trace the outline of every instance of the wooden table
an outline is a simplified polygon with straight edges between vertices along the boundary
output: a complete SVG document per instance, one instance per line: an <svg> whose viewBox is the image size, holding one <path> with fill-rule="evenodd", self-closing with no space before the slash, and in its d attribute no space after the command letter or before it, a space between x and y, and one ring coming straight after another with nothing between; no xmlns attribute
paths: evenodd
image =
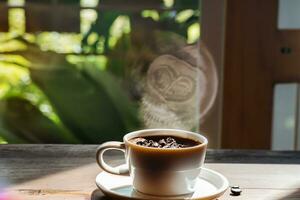
<svg viewBox="0 0 300 200"><path fill-rule="evenodd" d="M91 200L107 200L97 188L95 184L95 177L101 171L95 162L95 151L97 146L93 145L0 145L0 181L6 180L8 190L12 191L21 197L21 200ZM230 195L228 190L221 200L257 200L264 199L273 200L300 199L300 152L281 152L259 151L225 150L209 150L207 156L206 163L206 167L219 171L227 177L231 185L239 185L243 191L241 196L235 197ZM111 163L119 165L122 161L122 157L117 153L113 152L107 156Z"/></svg>

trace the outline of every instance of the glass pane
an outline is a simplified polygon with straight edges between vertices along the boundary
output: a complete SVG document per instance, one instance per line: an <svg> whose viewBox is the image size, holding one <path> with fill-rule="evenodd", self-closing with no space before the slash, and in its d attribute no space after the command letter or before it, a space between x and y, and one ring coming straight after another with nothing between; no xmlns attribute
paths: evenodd
<svg viewBox="0 0 300 200"><path fill-rule="evenodd" d="M290 1L283 0L279 0L278 19L278 28L281 29L299 29L300 27L300 13L299 15L300 2L297 0L288 0Z"/></svg>
<svg viewBox="0 0 300 200"><path fill-rule="evenodd" d="M214 95L205 76L215 77L215 73L199 63L199 45L198 40L200 36L199 11L198 1L150 1L145 4L140 1L127 1L128 5L114 1L81 0L76 2L81 6L80 15L80 33L67 33L63 31L44 32L42 28L38 31L31 33L26 33L25 24L29 23L34 25L33 18L27 19L23 8L10 8L9 16L10 28L8 33L0 33L0 105L0 143L97 143L109 140L121 140L124 134L133 130L145 128L176 128L197 131L199 127L200 113L206 113L214 99ZM10 5L22 6L26 1L9 0ZM59 6L75 6L63 1L55 1ZM39 9L40 4L36 3L35 9ZM39 30L40 26L36 24L35 30ZM69 31L70 24L65 24ZM53 15L60 15L53 11ZM33 0L29 4L35 4ZM52 28L56 24L50 24Z"/></svg>

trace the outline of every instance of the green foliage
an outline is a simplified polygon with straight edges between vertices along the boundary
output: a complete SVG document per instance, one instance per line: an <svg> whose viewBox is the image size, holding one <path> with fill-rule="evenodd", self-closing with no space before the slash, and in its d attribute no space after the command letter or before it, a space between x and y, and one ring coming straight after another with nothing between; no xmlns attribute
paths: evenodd
<svg viewBox="0 0 300 200"><path fill-rule="evenodd" d="M89 77L94 81L95 81L98 87L102 88L102 87L109 97L111 101L114 105L116 109L119 116L123 121L126 131L130 131L134 130L138 127L140 127L140 123L137 117L138 109L138 105L130 100L128 97L128 93L125 92L127 88L124 88L120 87L121 83L121 81L119 80L110 73L105 71L101 71L91 65L88 65L83 68L83 73L85 73L87 77Z"/></svg>
<svg viewBox="0 0 300 200"><path fill-rule="evenodd" d="M193 43L199 38L190 36L195 36L195 24L199 21L198 1L190 0L177 0L164 11L146 10L141 12L117 11L97 11L98 18L85 34L42 33L34 34L24 34L22 29L6 34L0 33L0 52L13 52L19 56L10 54L0 55L0 143L97 143L109 140L120 140L125 133L142 127L142 125L138 117L138 103L142 90L142 81L150 63L159 55L185 45L187 41ZM67 56L60 53L77 53L102 54L94 56L73 55ZM70 0L65 3L79 3L79 0ZM23 36L14 39L16 33ZM12 24L18 25L18 21Z"/></svg>
<svg viewBox="0 0 300 200"><path fill-rule="evenodd" d="M63 143L65 142L72 143L76 142L76 139L72 138L68 132L64 129L58 126L53 122L45 116L33 105L27 100L17 97L12 97L4 99L0 102L1 111L0 116L3 123L4 127L1 128L8 134L3 136L9 136L8 138L6 137L9 142L19 142L26 141L32 143Z"/></svg>
<svg viewBox="0 0 300 200"><path fill-rule="evenodd" d="M33 142L60 143L64 142L71 143L81 142L88 143L97 143L113 139L120 140L123 134L130 130L138 128L139 124L137 117L137 108L129 99L128 95L124 92L118 78L105 71L101 70L92 63L84 62L75 65L66 61L65 56L52 52L44 52L34 45L30 44L22 39L22 41L27 43L28 50L19 54L29 59L32 63L29 72L33 84L39 87L46 96L62 124L56 124L44 115L27 100L12 95L2 103L1 117L2 129L0 133L7 141L15 143L25 141L33 143ZM54 137L49 133L56 134L62 137Z"/></svg>
<svg viewBox="0 0 300 200"><path fill-rule="evenodd" d="M83 70L79 70L67 62L61 61L57 63L52 63L53 67L49 71L49 64L37 69L31 69L31 77L34 83L38 85L45 93L63 123L83 142L99 142L110 139L119 139L122 134L126 132L126 126L119 113L116 106L109 96L105 87L106 85L101 84Z"/></svg>
<svg viewBox="0 0 300 200"><path fill-rule="evenodd" d="M109 34L110 28L117 17L121 15L121 13L120 12L110 11L100 11L102 12L98 12L98 20L92 25L90 29L84 36L82 42L82 46L84 50L87 45L89 48L89 53L93 53L97 52L97 47L101 41L102 40L104 39L104 51L108 50L108 44ZM98 38L93 44L89 45L88 43L88 39L89 37L92 33L96 33L100 36Z"/></svg>

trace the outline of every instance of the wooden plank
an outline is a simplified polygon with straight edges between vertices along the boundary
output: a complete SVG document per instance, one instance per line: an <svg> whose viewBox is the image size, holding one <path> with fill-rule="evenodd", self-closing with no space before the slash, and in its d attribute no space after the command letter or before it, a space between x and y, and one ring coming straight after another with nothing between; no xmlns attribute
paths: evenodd
<svg viewBox="0 0 300 200"><path fill-rule="evenodd" d="M235 0L227 1L227 18L225 46L225 52L223 110L222 147L227 148L266 149L270 149L271 138L272 104L272 71L274 64L275 39L277 8L277 0L267 0L263 1L255 0L247 0L243 1Z"/></svg>
<svg viewBox="0 0 300 200"><path fill-rule="evenodd" d="M227 200L231 199L238 200L256 200L265 199L275 200L273 199L280 200L295 200L300 198L300 192L297 190L282 190L262 189L243 189L242 195L240 196L230 196L230 192L228 191L220 198L217 199L222 200ZM107 199L103 199L103 195L100 190L95 190L92 195L92 199L90 200L105 200Z"/></svg>
<svg viewBox="0 0 300 200"><path fill-rule="evenodd" d="M9 180L8 190L18 195L24 200L61 200L65 199L86 200L90 199L97 200L102 200L106 199L103 195L97 188L94 183L96 175L101 171L95 162L95 151L98 145L0 145L0 181ZM300 198L300 165L290 163L300 163L300 152L281 152L261 151L239 150L209 150L208 153L206 167L217 171L225 175L229 180L231 185L239 185L243 190L241 197L236 197L230 196L228 191L221 199L229 200L234 199L250 200L255 199L275 199L279 200ZM107 155L106 160L115 165L123 162L119 153L112 152ZM257 164L244 164L250 160ZM289 163L291 164L281 164L281 162ZM267 164L262 164L258 162L269 163ZM246 162L243 164L238 162Z"/></svg>
<svg viewBox="0 0 300 200"><path fill-rule="evenodd" d="M232 200L230 199L237 200L264 200L268 199L272 200L276 199L277 200L295 200L300 198L300 194L299 190L282 190L262 189L243 189L243 192L241 196L230 196L230 192L228 191L218 200ZM109 198L105 198L100 190L96 189L91 193L91 198L88 193L84 193L78 194L73 191L68 191L60 190L54 192L52 191L48 193L39 190L37 191L33 190L34 193L39 193L39 195L34 195L30 194L22 193L22 199L25 200L49 200L47 199L56 200L66 199L79 200L112 200ZM67 196L66 193L70 193Z"/></svg>
<svg viewBox="0 0 300 200"><path fill-rule="evenodd" d="M79 4L75 5L53 4L29 4L25 7L26 27L26 32L37 32L46 31L67 32L80 32L80 9Z"/></svg>
<svg viewBox="0 0 300 200"><path fill-rule="evenodd" d="M132 11L140 11L149 9L160 10L177 10L192 9L196 9L198 6L198 1L190 0L174 0L174 5L170 8L166 8L162 0L149 0L145 1L135 0L103 0L99 2L98 8L106 10L112 10L119 11L117 10Z"/></svg>
<svg viewBox="0 0 300 200"><path fill-rule="evenodd" d="M243 132L243 122L244 122L242 110L243 106L242 102L243 98L242 94L243 88L243 77L242 72L243 72L241 67L243 63L242 56L238 56L242 50L242 43L244 39L244 35L238 33L241 33L241 25L243 22L242 13L244 12L239 7L239 0L231 0L229 4L227 1L226 10L227 15L226 18L225 39L224 62L224 70L223 74L224 78L223 85L223 95L222 138L222 144L221 144L223 148L228 148L232 147L239 148L241 147L241 140Z"/></svg>
<svg viewBox="0 0 300 200"><path fill-rule="evenodd" d="M8 32L8 10L6 6L2 6L3 4L2 2L2 5L0 1L0 14L1 12L0 17L0 32Z"/></svg>
<svg viewBox="0 0 300 200"><path fill-rule="evenodd" d="M204 166L217 171L221 173L229 179L230 185L238 185L242 188L255 189L280 189L284 190L293 189L295 190L300 189L300 183L299 185L300 178L300 174L298 173L300 169L300 164L296 165L290 164L291 165L281 164L229 164L209 163Z"/></svg>
<svg viewBox="0 0 300 200"><path fill-rule="evenodd" d="M206 162L211 163L247 163L280 164L300 164L300 152L298 151L274 151L254 150L208 150L206 158Z"/></svg>
<svg viewBox="0 0 300 200"><path fill-rule="evenodd" d="M212 148L220 148L221 144L221 136L222 114L223 74L223 56L224 46L225 16L225 1L213 0L201 0L201 39L207 47L214 59L216 65L218 76L218 93L216 98L215 103L208 114L203 123L200 124L200 130L207 134L207 136L210 140L209 146Z"/></svg>
<svg viewBox="0 0 300 200"><path fill-rule="evenodd" d="M175 10L196 9L198 6L198 1L190 0L174 0L174 2L173 6L169 7L165 7L163 1L164 0L149 0L145 1L135 0L102 0L98 5L94 6L83 6L80 8L89 9L96 9L100 11L104 10L119 11L139 12L145 10L154 10L161 11L168 10L170 11ZM23 6L18 6L14 5L9 7L14 8L23 8L30 7L33 5L47 5L56 3L62 5L72 5L79 4L80 0L42 0L44 1L36 0L26 0L26 4ZM6 6L6 2L0 0L0 6L2 4Z"/></svg>
<svg viewBox="0 0 300 200"><path fill-rule="evenodd" d="M273 49L274 27L276 27L277 5L277 0L267 0L263 1L255 0L246 2L244 13L245 12L246 21L243 22L248 24L243 24L245 36L243 58L244 65L243 74L244 79L243 98L243 103L244 125L243 130L244 134L242 139L243 147L241 148L262 149L270 149L271 145L272 110L273 93L272 82L272 71ZM256 10L255 18L253 18L253 10Z"/></svg>
<svg viewBox="0 0 300 200"><path fill-rule="evenodd" d="M149 0L145 1L135 0L102 0L99 4L99 8L101 9L119 11L139 11L147 9L161 9L163 4L164 3L160 0Z"/></svg>
<svg viewBox="0 0 300 200"><path fill-rule="evenodd" d="M277 31L276 33L277 39L276 48L275 46L276 53L276 57L275 57L277 61L276 65L274 65L274 81L275 83L280 82L300 82L299 62L300 50L300 31L298 30L291 30L287 31ZM290 48L292 52L288 53L282 53L282 48Z"/></svg>
<svg viewBox="0 0 300 200"><path fill-rule="evenodd" d="M80 165L83 163L90 163L94 162L95 158L94 158L97 146L98 145L68 145L46 144L24 144L20 145L8 144L6 145L0 145L0 160L4 162L11 162L15 161L11 158L17 159L18 157L23 162L27 164L27 161L34 159L50 159L54 162L59 164L60 160L63 160L68 157L72 157L72 162L66 159L65 164L71 164L75 166ZM258 163L281 164L300 164L300 151L277 151L255 150L218 150L208 149L206 157L206 162L211 163ZM118 152L108 152L107 155L110 156L115 156L118 160L122 154L118 154Z"/></svg>
<svg viewBox="0 0 300 200"><path fill-rule="evenodd" d="M26 0L26 3L42 4L75 4L79 5L80 4L80 0L42 0L44 1L38 0Z"/></svg>
<svg viewBox="0 0 300 200"><path fill-rule="evenodd" d="M300 81L299 61L300 51L300 30L278 30L277 25L278 0L267 0L263 1L255 0L247 0L243 1L233 0L227 2L227 17L225 58L223 120L223 126L222 147L229 148L259 148L270 149L273 94L273 88L276 83L291 83ZM289 49L288 53L283 49ZM255 15L252 14L255 10Z"/></svg>

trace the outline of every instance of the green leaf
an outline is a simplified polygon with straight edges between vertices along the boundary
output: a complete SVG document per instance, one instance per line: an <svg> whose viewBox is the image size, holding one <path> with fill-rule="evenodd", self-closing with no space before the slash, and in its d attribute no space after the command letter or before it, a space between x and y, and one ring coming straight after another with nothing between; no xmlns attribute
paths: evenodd
<svg viewBox="0 0 300 200"><path fill-rule="evenodd" d="M5 113L7 108L7 104L6 101L2 100L0 102L0 136L5 139L8 143L17 144L24 143L27 141L19 136L18 136L10 130L9 129L5 124Z"/></svg>
<svg viewBox="0 0 300 200"><path fill-rule="evenodd" d="M140 125L140 123L138 117L138 109L137 105L132 102L129 98L129 94L125 93L125 88L123 88L122 89L120 80L117 80L113 75L108 72L104 71L101 71L95 67L89 64L84 66L83 71L84 72L92 79L96 82L99 88L103 88L110 98L112 102L115 106L124 123L125 123L126 129L127 131L136 130Z"/></svg>
<svg viewBox="0 0 300 200"><path fill-rule="evenodd" d="M0 136L6 141L10 144L19 144L26 143L26 141L17 136L16 135L5 128L2 122L2 120L0 120Z"/></svg>
<svg viewBox="0 0 300 200"><path fill-rule="evenodd" d="M84 36L82 41L82 45L84 46L88 46L88 42L87 41L90 34L94 32L99 34L99 36L103 36L104 40L104 49L107 50L108 50L108 41L110 29L111 25L112 25L116 18L122 14L121 12L111 11L102 11L102 10L98 12L98 18L96 22L92 25L90 29ZM93 51L96 51L96 48L99 42L100 43L101 41L101 37L98 37L98 40L92 45Z"/></svg>
<svg viewBox="0 0 300 200"><path fill-rule="evenodd" d="M79 139L85 143L96 143L111 140L121 140L123 135L126 133L126 125L106 91L93 80L84 73L76 68L76 66L67 62L65 56L52 52L43 52L35 45L29 43L21 38L21 40L27 44L28 48L26 52L21 52L19 53L32 62L32 64L29 69L32 81L43 91L63 124Z"/></svg>
<svg viewBox="0 0 300 200"><path fill-rule="evenodd" d="M6 99L5 99L0 102L2 108L1 111L1 124L3 124L2 129L4 138L8 140L8 142L20 142L24 140L31 143L63 143L65 142L74 144L75 140L67 135L66 131L59 127L53 122L42 114L39 110L27 100L17 97L11 97ZM21 140L16 140L16 138L21 138ZM12 135L13 132L13 138Z"/></svg>
<svg viewBox="0 0 300 200"><path fill-rule="evenodd" d="M97 84L98 83L88 77L74 66L61 59L53 60L51 55L46 60L52 61L54 62L44 63L40 62L38 67L30 69L31 77L34 83L45 93L64 125L76 135L82 141L86 143L96 143L108 140L120 140L126 132L126 125L119 113L114 103L103 87ZM45 58L47 53L40 52ZM39 57L38 53L36 56Z"/></svg>

